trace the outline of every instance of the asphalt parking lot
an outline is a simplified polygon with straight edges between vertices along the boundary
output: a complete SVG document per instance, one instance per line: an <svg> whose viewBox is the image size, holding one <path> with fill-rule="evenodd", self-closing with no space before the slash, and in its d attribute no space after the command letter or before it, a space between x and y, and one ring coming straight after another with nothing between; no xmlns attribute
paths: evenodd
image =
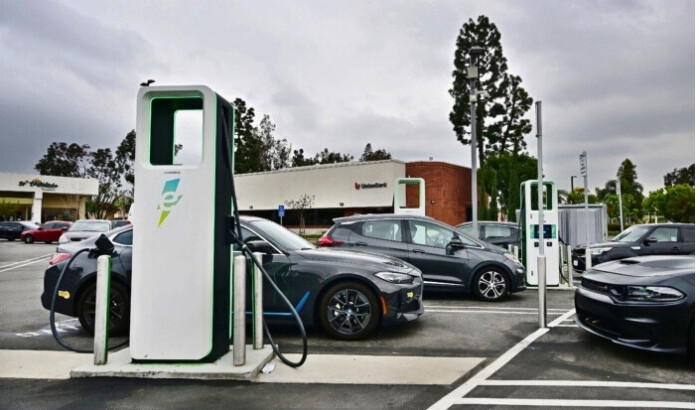
<svg viewBox="0 0 700 410"><path fill-rule="evenodd" d="M5 371L0 360L0 394L3 398L1 407L12 408L102 407L107 408L142 407L167 408L218 407L254 408L429 408L555 408L588 407L659 408L694 408L695 393L694 364L686 357L646 353L622 347L590 335L577 327L572 321L573 293L570 289L547 291L549 329L537 330L537 291L530 290L513 295L502 303L488 303L449 294L426 294L425 313L419 320L404 325L382 329L370 339L356 342L344 342L330 339L319 330L309 330L309 354L322 358L326 355L360 357L377 356L377 361L365 360L365 374L370 375L382 365L379 357L393 357L406 362L408 370L417 358L436 358L435 363L450 363L450 359L472 358L479 363L444 384L413 382L406 385L398 374L395 383L372 383L369 375L364 382L350 383L306 381L312 375L300 371L292 375L297 379L262 383L111 379L76 380L56 378L23 378ZM50 334L47 312L38 301L43 285L43 272L56 245L30 244L0 240L0 353L7 355L20 355L27 351L63 351ZM56 316L60 331L70 342L90 346L92 341L80 328L76 319ZM299 352L300 343L292 326L274 326L272 330L284 352ZM326 380L340 380L351 371L343 368L327 368L335 376Z"/></svg>

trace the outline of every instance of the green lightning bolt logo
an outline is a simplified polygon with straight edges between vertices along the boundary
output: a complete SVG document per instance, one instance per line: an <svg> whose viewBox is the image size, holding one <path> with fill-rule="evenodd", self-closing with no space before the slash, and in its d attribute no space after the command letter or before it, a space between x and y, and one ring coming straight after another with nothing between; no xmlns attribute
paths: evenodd
<svg viewBox="0 0 700 410"><path fill-rule="evenodd" d="M176 206L182 197L182 195L177 195L176 193L180 180L180 178L171 180L165 182L160 201L159 205L157 207L158 210L161 210L160 219L159 217L158 227L160 227L170 213L172 208Z"/></svg>

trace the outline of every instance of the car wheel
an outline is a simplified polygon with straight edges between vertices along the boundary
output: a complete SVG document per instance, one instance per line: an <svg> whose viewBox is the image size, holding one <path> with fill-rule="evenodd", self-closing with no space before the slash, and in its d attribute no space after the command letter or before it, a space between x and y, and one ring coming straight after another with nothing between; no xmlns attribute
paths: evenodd
<svg viewBox="0 0 700 410"><path fill-rule="evenodd" d="M497 301L502 299L508 294L509 286L507 276L499 269L491 267L487 267L480 270L475 276L472 290L479 299L487 301Z"/></svg>
<svg viewBox="0 0 700 410"><path fill-rule="evenodd" d="M27 244L32 244L34 241L34 239L32 235L26 235L24 239L24 242Z"/></svg>
<svg viewBox="0 0 700 410"><path fill-rule="evenodd" d="M326 332L334 338L344 340L355 340L364 338L371 334L377 328L380 318L379 302L374 293L365 285L354 282L342 282L331 287L324 294L320 302L319 311L319 321Z"/></svg>
<svg viewBox="0 0 700 410"><path fill-rule="evenodd" d="M130 311L130 297L129 290L118 282L111 282L109 313L109 336L123 336L128 334ZM90 334L94 333L96 298L96 284L92 283L81 294L78 300L77 312L80 323L84 330Z"/></svg>
<svg viewBox="0 0 700 410"><path fill-rule="evenodd" d="M11 237L7 239L9 240L7 241L13 241L16 239Z"/></svg>

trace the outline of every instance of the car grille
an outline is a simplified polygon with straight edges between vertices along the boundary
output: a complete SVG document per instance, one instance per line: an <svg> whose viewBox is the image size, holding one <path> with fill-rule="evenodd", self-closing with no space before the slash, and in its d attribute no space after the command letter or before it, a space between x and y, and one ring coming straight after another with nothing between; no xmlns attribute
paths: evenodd
<svg viewBox="0 0 700 410"><path fill-rule="evenodd" d="M582 287L599 293L608 293L609 289L610 289L610 285L599 282L594 281L589 279L583 278L581 284Z"/></svg>

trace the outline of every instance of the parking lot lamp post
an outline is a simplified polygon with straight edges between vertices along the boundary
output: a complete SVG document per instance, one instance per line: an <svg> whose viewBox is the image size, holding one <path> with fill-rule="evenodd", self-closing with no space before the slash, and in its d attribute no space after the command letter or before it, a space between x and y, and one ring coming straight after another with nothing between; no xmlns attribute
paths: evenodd
<svg viewBox="0 0 700 410"><path fill-rule="evenodd" d="M476 46L469 49L470 60L470 64L467 70L467 77L469 81L470 120L471 122L471 161L472 165L471 174L471 192L472 212L473 232L478 238L478 211L477 188L477 127L476 108L478 96L477 87L477 81L479 76L477 63L480 55L484 53L486 49Z"/></svg>
<svg viewBox="0 0 700 410"><path fill-rule="evenodd" d="M574 181L572 180L578 176L571 176L571 191L570 191L573 195L574 189Z"/></svg>

